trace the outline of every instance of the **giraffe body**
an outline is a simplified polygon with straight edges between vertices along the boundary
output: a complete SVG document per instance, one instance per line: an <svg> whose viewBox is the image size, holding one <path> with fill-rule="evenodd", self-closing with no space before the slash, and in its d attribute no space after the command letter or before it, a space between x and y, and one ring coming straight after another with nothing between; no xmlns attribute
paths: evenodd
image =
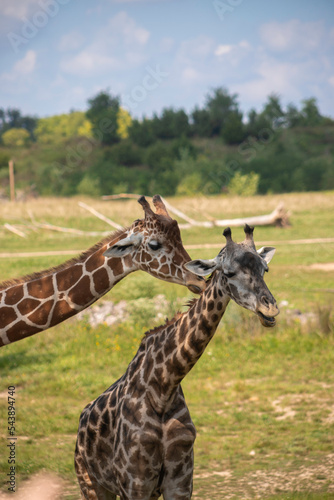
<svg viewBox="0 0 334 500"><path fill-rule="evenodd" d="M183 266L191 259L183 246L177 222L170 218L159 196L154 196L153 201L158 213L153 213L144 197L139 200L145 211L145 219L136 220L130 228L118 231L100 242L77 258L56 267L19 279L0 284L0 347L9 344L47 329L73 316L93 303L106 293L122 279L129 274L137 270L142 270L158 278L187 286L197 294L206 286L203 278L195 276Z"/></svg>
<svg viewBox="0 0 334 500"><path fill-rule="evenodd" d="M279 313L275 301L263 280L264 272L268 269L267 264L273 254L273 249L261 249L258 255L250 235L246 232L246 241L238 245L227 236L227 246L211 261L192 261L186 267L204 275L214 271L209 283L199 299L193 302L186 313L179 314L171 321L147 333L125 374L100 396L83 410L80 418L75 457L76 470L83 498L91 500L115 499L118 494L122 500L153 500L162 495L165 500L189 500L192 494L193 448L196 432L185 401L180 383L198 360L213 336L231 298L240 305L254 311L265 326L274 326L274 316Z"/></svg>

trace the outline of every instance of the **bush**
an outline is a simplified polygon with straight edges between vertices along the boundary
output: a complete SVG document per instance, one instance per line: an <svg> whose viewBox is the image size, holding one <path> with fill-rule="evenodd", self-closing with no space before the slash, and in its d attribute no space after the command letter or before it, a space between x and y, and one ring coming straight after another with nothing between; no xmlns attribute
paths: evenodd
<svg viewBox="0 0 334 500"><path fill-rule="evenodd" d="M100 194L99 180L97 178L93 178L88 175L85 175L79 183L77 187L77 193L80 194L94 197L95 196L99 196Z"/></svg>
<svg viewBox="0 0 334 500"><path fill-rule="evenodd" d="M153 144L156 140L156 135L153 126L152 121L145 118L141 121L137 120L133 120L128 132L129 132L129 136L132 141L136 144L142 147L147 147Z"/></svg>
<svg viewBox="0 0 334 500"><path fill-rule="evenodd" d="M197 172L188 175L183 178L179 183L177 187L176 194L181 195L193 195L200 194L203 189L203 181L201 175Z"/></svg>
<svg viewBox="0 0 334 500"><path fill-rule="evenodd" d="M30 135L28 131L22 128L12 128L4 133L2 136L2 140L4 145L10 147L23 147L28 145L30 141Z"/></svg>
<svg viewBox="0 0 334 500"><path fill-rule="evenodd" d="M161 141L159 141L146 149L145 162L153 173L158 173L166 170L170 170L171 167L175 158L175 153L170 145L165 143Z"/></svg>
<svg viewBox="0 0 334 500"><path fill-rule="evenodd" d="M254 196L257 192L259 181L259 175L253 172L243 175L238 171L231 180L228 186L228 192L235 195L246 196Z"/></svg>
<svg viewBox="0 0 334 500"><path fill-rule="evenodd" d="M141 151L138 146L127 140L113 146L105 151L104 156L105 159L117 164L131 167L142 163L142 155Z"/></svg>
<svg viewBox="0 0 334 500"><path fill-rule="evenodd" d="M7 153L0 151L0 169L8 167L8 163L10 159L10 157Z"/></svg>

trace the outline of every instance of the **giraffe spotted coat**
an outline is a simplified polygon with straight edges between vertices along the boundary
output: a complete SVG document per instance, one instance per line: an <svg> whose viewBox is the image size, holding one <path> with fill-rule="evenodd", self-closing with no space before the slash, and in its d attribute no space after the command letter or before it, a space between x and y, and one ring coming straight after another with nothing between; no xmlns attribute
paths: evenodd
<svg viewBox="0 0 334 500"><path fill-rule="evenodd" d="M21 340L58 324L81 311L96 301L127 275L137 270L143 270L157 278L187 286L192 292L199 293L205 286L203 278L196 276L183 266L191 260L183 246L177 222L170 218L160 197L156 195L153 199L157 212L153 212L143 196L138 200L145 212L145 218L134 222L130 228L117 231L78 257L57 267L45 270L25 277L0 284L0 347Z"/></svg>
<svg viewBox="0 0 334 500"><path fill-rule="evenodd" d="M246 241L238 245L231 240L230 233L225 231L227 245L213 261L197 261L187 264L188 268L204 275L214 271L209 283L199 299L194 301L186 313L179 314L171 321L145 335L136 354L124 375L83 410L80 418L75 457L76 471L83 498L91 500L115 500L118 494L122 500L153 500L162 496L166 500L190 500L192 493L193 459L193 448L196 432L185 401L180 383L198 360L213 336L231 298L240 305L255 312L264 326L274 326L274 318L279 312L274 299L264 282L263 275L268 268L267 264L273 254L273 249L262 249L257 253L248 229L246 233Z"/></svg>

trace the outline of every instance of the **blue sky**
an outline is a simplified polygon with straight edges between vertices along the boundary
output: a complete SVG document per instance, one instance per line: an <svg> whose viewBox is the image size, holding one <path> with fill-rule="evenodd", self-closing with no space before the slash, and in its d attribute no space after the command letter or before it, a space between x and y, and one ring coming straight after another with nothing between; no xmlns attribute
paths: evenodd
<svg viewBox="0 0 334 500"><path fill-rule="evenodd" d="M123 106L135 117L149 116L165 107L183 108L188 112L205 101L205 97L212 87L225 86L232 93L237 93L241 109L246 113L253 107L260 110L268 95L273 92L279 94L283 105L293 102L299 106L302 99L316 97L322 114L334 117L334 2L326 0L156 0L16 0L0 2L0 107L17 107L25 114L35 114L41 117L68 112L72 109L85 110L89 99L101 90L109 89L112 94L120 95Z"/></svg>

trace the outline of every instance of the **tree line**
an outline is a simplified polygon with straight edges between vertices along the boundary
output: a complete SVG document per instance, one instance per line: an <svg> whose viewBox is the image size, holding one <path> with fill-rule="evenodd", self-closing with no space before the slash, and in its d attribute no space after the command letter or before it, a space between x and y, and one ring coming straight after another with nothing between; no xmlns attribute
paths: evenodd
<svg viewBox="0 0 334 500"><path fill-rule="evenodd" d="M333 188L334 120L321 115L315 97L303 100L299 108L291 103L284 109L277 94L269 95L260 112L252 108L245 117L238 104L238 96L221 87L212 90L206 97L203 107L197 107L188 114L182 109L166 108L149 118L135 119L122 107L120 98L104 91L89 99L87 112L76 111L47 118L22 116L18 109L0 109L0 138L2 146L0 153L0 166L12 150L37 147L36 162L29 177L23 167L22 183L37 183L40 194L54 194L69 195L78 193L95 195L108 194L124 191L151 193L158 192L164 195L206 193L212 194L226 191L241 194L329 189ZM42 171L44 180L37 180Z"/></svg>

